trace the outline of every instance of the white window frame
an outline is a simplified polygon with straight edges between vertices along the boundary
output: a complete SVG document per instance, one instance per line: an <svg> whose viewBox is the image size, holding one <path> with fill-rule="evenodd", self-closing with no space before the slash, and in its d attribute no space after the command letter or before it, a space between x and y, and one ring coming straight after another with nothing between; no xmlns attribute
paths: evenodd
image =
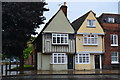
<svg viewBox="0 0 120 80"><path fill-rule="evenodd" d="M111 55L111 62L112 64L116 64L119 63L119 53L117 52L112 52ZM112 53L116 53L118 55L116 56L112 56ZM117 58L117 61L112 61L112 58Z"/></svg>
<svg viewBox="0 0 120 80"><path fill-rule="evenodd" d="M75 56L75 63L78 64L90 64L90 54L88 53L77 53ZM85 57L85 62L83 62L84 59L82 58ZM81 61L80 63L80 59L81 57ZM84 56L83 57L83 55L84 55ZM88 57L88 58L87 59L87 57Z"/></svg>
<svg viewBox="0 0 120 80"><path fill-rule="evenodd" d="M118 35L116 34L111 34L110 37L110 42L111 46L118 46Z"/></svg>
<svg viewBox="0 0 120 80"><path fill-rule="evenodd" d="M87 27L91 28L95 28L96 26L96 21L95 20L87 19Z"/></svg>
<svg viewBox="0 0 120 80"><path fill-rule="evenodd" d="M115 18L108 18L108 22L111 23L115 23Z"/></svg>
<svg viewBox="0 0 120 80"><path fill-rule="evenodd" d="M66 53L54 53L51 55L50 62L52 64L67 64L67 57ZM55 63L55 59L56 57L56 61ZM59 61L60 59L60 63Z"/></svg>
<svg viewBox="0 0 120 80"><path fill-rule="evenodd" d="M68 44L68 34L57 34L53 33L52 35L52 44L63 44ZM58 36L60 40L60 42L58 43L57 38ZM54 43L53 39L54 40L53 38L55 38L55 43ZM62 40L63 37L63 42Z"/></svg>
<svg viewBox="0 0 120 80"><path fill-rule="evenodd" d="M83 45L98 45L98 35L88 34L84 34L83 37Z"/></svg>

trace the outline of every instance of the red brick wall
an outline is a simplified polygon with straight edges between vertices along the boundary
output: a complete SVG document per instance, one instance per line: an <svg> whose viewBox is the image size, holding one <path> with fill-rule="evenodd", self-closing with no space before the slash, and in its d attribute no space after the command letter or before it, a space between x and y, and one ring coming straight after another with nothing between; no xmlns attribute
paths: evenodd
<svg viewBox="0 0 120 80"><path fill-rule="evenodd" d="M105 47L105 52L103 58L103 65L108 66L106 67L111 67L111 53L114 51L119 52L119 57L120 57L120 23L119 25L117 24L104 23L102 24L104 31L105 29L105 34L104 38L105 40L104 41L105 45L104 43ZM118 36L118 42L119 46L114 46L114 47L110 45L110 34L117 34ZM120 58L119 58L119 62L120 62Z"/></svg>

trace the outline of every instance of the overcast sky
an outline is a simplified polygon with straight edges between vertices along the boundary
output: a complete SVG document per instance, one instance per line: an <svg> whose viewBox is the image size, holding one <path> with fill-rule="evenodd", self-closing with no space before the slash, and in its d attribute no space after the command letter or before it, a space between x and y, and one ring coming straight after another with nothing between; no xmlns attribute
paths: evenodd
<svg viewBox="0 0 120 80"><path fill-rule="evenodd" d="M113 13L118 14L118 4L119 0L100 0L99 2L94 0L90 0L88 1L90 2L86 2L89 0L82 0L83 1L79 0L47 0L45 1L49 4L44 7L49 8L49 11L45 12L44 13L45 18L46 16L46 20L43 22L47 23L52 16L58 11L61 6L65 1L67 2L68 10L67 12L68 18L70 21L71 22L78 18L79 17L83 15L89 11L92 10L95 14L96 12L96 15L97 17L101 15L103 13ZM36 30L38 33L40 32L42 28L40 28ZM44 27L44 25L41 25L41 27Z"/></svg>

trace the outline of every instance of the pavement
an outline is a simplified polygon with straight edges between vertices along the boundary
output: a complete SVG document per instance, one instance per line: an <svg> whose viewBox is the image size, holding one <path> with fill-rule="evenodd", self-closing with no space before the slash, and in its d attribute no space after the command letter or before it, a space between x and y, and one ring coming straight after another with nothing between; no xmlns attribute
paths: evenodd
<svg viewBox="0 0 120 80"><path fill-rule="evenodd" d="M101 75L105 74L110 75L117 75L115 74L120 75L120 69L114 70L101 70L97 69L95 70L74 70L60 71L46 71L36 70L38 71L34 70L28 71L24 71L24 74L20 74L20 72L18 71L9 71L7 72L7 76L9 76L12 75L10 76L15 75L33 75L46 74L67 74L65 75L70 74L89 74L96 75L100 74ZM2 76L6 76L4 73Z"/></svg>
<svg viewBox="0 0 120 80"><path fill-rule="evenodd" d="M120 70L89 70L81 71L73 70L70 70L66 71L24 71L24 74L19 74L17 71L16 75L14 71L13 70L10 75L10 72L8 72L9 74L7 76L3 75L2 78L2 80L87 80L85 79L90 80L108 80L106 79L113 80L120 80Z"/></svg>

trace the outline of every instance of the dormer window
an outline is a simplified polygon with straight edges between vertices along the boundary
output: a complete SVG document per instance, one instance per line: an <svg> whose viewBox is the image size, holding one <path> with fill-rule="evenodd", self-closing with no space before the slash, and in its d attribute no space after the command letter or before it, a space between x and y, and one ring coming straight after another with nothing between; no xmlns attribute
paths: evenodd
<svg viewBox="0 0 120 80"><path fill-rule="evenodd" d="M52 34L52 44L68 44L68 34Z"/></svg>
<svg viewBox="0 0 120 80"><path fill-rule="evenodd" d="M88 19L87 22L87 27L92 28L96 27L95 20L92 20Z"/></svg>
<svg viewBox="0 0 120 80"><path fill-rule="evenodd" d="M115 19L113 18L108 18L108 22L111 23L115 23Z"/></svg>

